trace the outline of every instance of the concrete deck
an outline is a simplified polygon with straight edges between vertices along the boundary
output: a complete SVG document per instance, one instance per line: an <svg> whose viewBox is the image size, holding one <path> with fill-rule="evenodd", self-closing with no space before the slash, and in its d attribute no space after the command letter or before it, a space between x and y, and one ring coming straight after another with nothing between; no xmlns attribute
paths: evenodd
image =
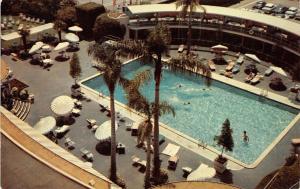
<svg viewBox="0 0 300 189"><path fill-rule="evenodd" d="M68 62L54 62L54 65L48 71L36 65L30 65L27 61L23 62L19 61L15 62L11 60L11 57L3 56L3 58L9 65L15 74L16 78L30 85L29 92L35 93L35 102L32 106L31 111L26 121L32 126L42 117L50 115L54 115L50 109L50 103L55 97L63 94L70 95L71 93L70 87L74 82L69 75L69 66ZM224 182L233 184L246 189L251 189L267 174L282 165L285 161L285 157L289 155L290 151L290 139L299 136L300 132L300 123L299 120L276 145L270 153L262 161L256 168L252 169L233 170L226 172L223 176L218 175L210 180ZM95 157L92 167L107 176L109 175L110 157L98 154L95 149L97 142L93 134L87 127L86 118L96 118L98 125L109 119L99 111L99 106L97 102L82 100L83 106L80 117L74 118L74 122L71 126L71 131L66 135L70 137L76 142L76 148L71 153L80 158L80 148L85 147L93 153ZM140 189L143 185L144 174L140 173L137 168L132 166L130 157L134 154L145 160L146 154L143 150L135 148L136 140L124 127L120 127L117 132L117 141L126 144L126 155L117 155L117 164L118 172L125 180L129 189ZM169 171L169 181L179 181L183 180L181 167L188 166L194 169L198 167L200 163L204 163L213 166L210 160L197 154L189 149L190 147L181 145L181 141L176 138L170 140L167 138L166 142L160 147L161 151L170 142L181 146L181 147L178 154L180 158L176 171ZM87 56L86 48L89 42L83 41L80 44L79 58L81 62L82 70L82 79L89 77L97 72L91 67L91 58ZM265 79L255 86L269 90L268 85L268 80ZM167 168L167 163L168 157L161 154L162 164L162 168ZM233 78L241 81L245 78L245 74L241 72ZM206 58L212 58L213 54L200 52L200 55ZM290 95L287 91L281 92L272 92L287 97ZM294 84L290 81L283 79L288 88ZM258 65L258 69L263 73L266 67ZM225 68L221 66L217 66L217 72ZM52 60L58 53L51 53ZM63 139L59 141L59 145L63 146ZM224 57L228 59L233 57ZM117 111L121 111L117 107ZM163 129L160 130L163 134ZM247 177L247 182L244 181ZM290 97L291 101L293 97Z"/></svg>

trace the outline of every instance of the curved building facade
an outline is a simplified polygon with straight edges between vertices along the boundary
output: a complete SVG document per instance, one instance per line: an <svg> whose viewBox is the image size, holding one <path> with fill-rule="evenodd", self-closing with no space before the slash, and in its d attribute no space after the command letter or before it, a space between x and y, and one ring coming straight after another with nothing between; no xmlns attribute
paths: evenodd
<svg viewBox="0 0 300 189"><path fill-rule="evenodd" d="M278 65L284 64L290 66L296 64L300 64L300 25L294 22L273 16L236 9L223 7L209 6L204 6L206 10L205 16L201 9L196 9L192 17L192 45L209 46L221 43L228 46L230 50L238 52L254 53L264 60L272 62ZM130 38L145 38L148 30L152 28L160 21L165 22L170 28L172 35L172 44L186 44L188 21L179 17L180 8L176 9L175 4L154 4L150 5L128 6L125 12L129 18L128 25Z"/></svg>

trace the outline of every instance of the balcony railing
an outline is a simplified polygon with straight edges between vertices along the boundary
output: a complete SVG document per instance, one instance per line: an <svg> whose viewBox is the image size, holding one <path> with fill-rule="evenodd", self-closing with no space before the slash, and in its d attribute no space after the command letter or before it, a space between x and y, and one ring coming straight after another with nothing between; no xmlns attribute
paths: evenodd
<svg viewBox="0 0 300 189"><path fill-rule="evenodd" d="M225 24L218 22L213 23L211 22L200 22L200 19L196 19L192 21L192 26L194 29L198 27L201 28L211 28L221 30L227 30L236 32L241 33L248 36L252 36L264 39L275 43L281 46L284 46L289 48L300 53L300 46L297 42L288 40L283 37L279 38L280 37L274 37L274 34L269 33L264 31L254 31L244 27L246 26L238 24L234 25ZM154 26L156 25L158 21L152 18L153 19L140 19L130 20L129 22L129 26L132 27L145 27ZM158 20L160 21L164 21L167 25L174 26L188 26L188 22L185 20L163 19L165 20Z"/></svg>

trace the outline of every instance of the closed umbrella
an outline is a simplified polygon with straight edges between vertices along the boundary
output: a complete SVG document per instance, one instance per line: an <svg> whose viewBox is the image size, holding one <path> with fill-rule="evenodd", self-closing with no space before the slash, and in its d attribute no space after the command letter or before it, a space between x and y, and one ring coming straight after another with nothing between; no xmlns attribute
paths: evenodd
<svg viewBox="0 0 300 189"><path fill-rule="evenodd" d="M201 164L198 168L188 175L187 180L188 181L202 181L206 179L214 177L216 174L216 170L213 168L212 168L205 164Z"/></svg>
<svg viewBox="0 0 300 189"><path fill-rule="evenodd" d="M82 32L83 30L81 27L77 26L73 26L68 28L69 31L78 32Z"/></svg>
<svg viewBox="0 0 300 189"><path fill-rule="evenodd" d="M259 63L261 63L261 60L254 54L245 54L245 56Z"/></svg>
<svg viewBox="0 0 300 189"><path fill-rule="evenodd" d="M58 44L54 49L54 51L59 51L69 46L69 42L62 42Z"/></svg>
<svg viewBox="0 0 300 189"><path fill-rule="evenodd" d="M67 115L71 112L74 107L74 102L72 98L68 96L64 95L63 95L54 99L51 103L51 109L55 114L59 116L63 116Z"/></svg>
<svg viewBox="0 0 300 189"><path fill-rule="evenodd" d="M56 121L54 117L50 116L42 118L35 124L34 128L37 130L42 134L46 134L50 132L56 125Z"/></svg>
<svg viewBox="0 0 300 189"><path fill-rule="evenodd" d="M79 41L79 38L76 34L72 33L68 33L65 35L65 39L69 41L70 42L74 42L74 43Z"/></svg>
<svg viewBox="0 0 300 189"><path fill-rule="evenodd" d="M29 54L35 53L37 51L41 48L42 48L43 45L44 47L44 43L42 42L36 42L31 48L29 51Z"/></svg>
<svg viewBox="0 0 300 189"><path fill-rule="evenodd" d="M111 122L112 121L108 120L98 127L95 133L95 136L97 140L102 141L106 141L111 138ZM117 122L115 127L117 131L118 126L117 128L117 124L118 125Z"/></svg>

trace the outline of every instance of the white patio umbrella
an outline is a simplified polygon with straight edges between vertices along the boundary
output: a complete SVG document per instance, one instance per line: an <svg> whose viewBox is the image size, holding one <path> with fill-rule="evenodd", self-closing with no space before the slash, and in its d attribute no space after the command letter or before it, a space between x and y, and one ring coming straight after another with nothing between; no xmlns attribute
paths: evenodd
<svg viewBox="0 0 300 189"><path fill-rule="evenodd" d="M51 109L55 114L59 116L63 116L67 115L71 112L74 107L74 102L72 98L68 96L64 95L57 97L51 102Z"/></svg>
<svg viewBox="0 0 300 189"><path fill-rule="evenodd" d="M187 180L188 181L202 181L206 179L214 177L216 174L216 170L214 168L210 167L209 166L205 164L201 164L198 168L188 175Z"/></svg>
<svg viewBox="0 0 300 189"><path fill-rule="evenodd" d="M44 47L44 43L42 42L36 42L31 48L29 51L29 54L31 54L37 51L41 48L42 48L43 45Z"/></svg>
<svg viewBox="0 0 300 189"><path fill-rule="evenodd" d="M83 30L81 27L77 26L73 26L68 28L69 31L78 32L82 32Z"/></svg>
<svg viewBox="0 0 300 189"><path fill-rule="evenodd" d="M254 54L245 54L245 56L259 63L261 63L261 60Z"/></svg>
<svg viewBox="0 0 300 189"><path fill-rule="evenodd" d="M42 118L35 124L34 128L38 130L41 134L46 134L50 132L56 125L56 121L54 117L50 116L48 116L46 117Z"/></svg>
<svg viewBox="0 0 300 189"><path fill-rule="evenodd" d="M220 44L213 46L210 48L216 51L226 51L224 52L228 51L228 47L227 47L223 45Z"/></svg>
<svg viewBox="0 0 300 189"><path fill-rule="evenodd" d="M59 43L53 50L55 51L58 51L63 49L69 46L69 42L63 42Z"/></svg>
<svg viewBox="0 0 300 189"><path fill-rule="evenodd" d="M287 75L286 73L282 68L274 66L270 66L270 68L271 68L276 72L284 76L288 76Z"/></svg>
<svg viewBox="0 0 300 189"><path fill-rule="evenodd" d="M76 34L72 33L68 33L65 35L65 39L69 41L70 42L78 42L79 40L79 38Z"/></svg>
<svg viewBox="0 0 300 189"><path fill-rule="evenodd" d="M95 136L97 140L101 141L105 141L109 139L110 139L111 135L111 120L108 120L98 127L95 133ZM118 127L117 121L116 123L116 127L115 125L116 131Z"/></svg>

